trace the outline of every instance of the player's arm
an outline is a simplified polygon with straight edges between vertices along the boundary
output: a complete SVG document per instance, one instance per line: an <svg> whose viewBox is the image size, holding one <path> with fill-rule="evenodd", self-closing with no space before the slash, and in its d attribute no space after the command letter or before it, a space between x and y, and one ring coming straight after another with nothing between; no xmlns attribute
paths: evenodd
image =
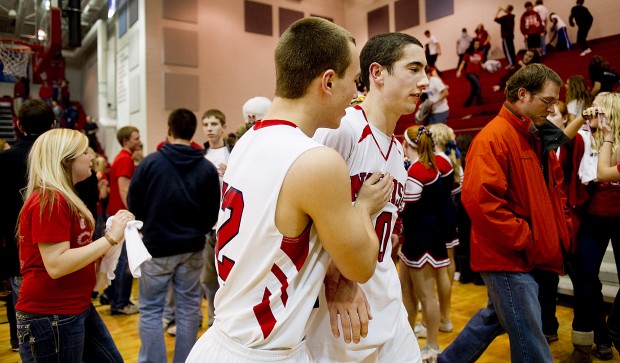
<svg viewBox="0 0 620 363"><path fill-rule="evenodd" d="M300 156L290 168L282 188L280 199L288 199L294 211L299 211L312 219L323 247L327 250L335 265L346 278L359 282L366 282L374 272L378 253L379 243L370 216L377 212L388 202L391 192L393 178L387 175L380 180L377 174L365 182L354 207L351 202L351 194L350 179L346 165L338 153L327 147L311 149Z"/></svg>

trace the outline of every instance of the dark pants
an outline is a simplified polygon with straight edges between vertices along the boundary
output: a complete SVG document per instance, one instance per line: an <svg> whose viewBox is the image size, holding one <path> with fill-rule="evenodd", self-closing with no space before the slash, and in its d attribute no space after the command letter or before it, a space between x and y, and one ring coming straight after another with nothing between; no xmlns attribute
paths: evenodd
<svg viewBox="0 0 620 363"><path fill-rule="evenodd" d="M517 64L514 43L514 39L512 38L502 38L502 43L503 51L506 57L506 59L509 65L516 66Z"/></svg>
<svg viewBox="0 0 620 363"><path fill-rule="evenodd" d="M587 41L587 37L590 29L591 28L591 24L587 24L589 25L578 26L577 38L577 42L582 51L588 49Z"/></svg>
<svg viewBox="0 0 620 363"><path fill-rule="evenodd" d="M20 357L24 363L37 362L58 362L69 363L92 362L124 362L105 324L91 303L90 308L83 313L75 315L49 315L29 314L17 310L18 334L20 346Z"/></svg>
<svg viewBox="0 0 620 363"><path fill-rule="evenodd" d="M538 298L541 308L542 328L544 335L552 335L557 334L559 324L556 316L557 292L559 281L559 275L553 271L534 270L533 272L534 278L539 285Z"/></svg>
<svg viewBox="0 0 620 363"><path fill-rule="evenodd" d="M573 257L573 266L574 272L571 276L574 287L574 317L572 326L575 331L585 332L594 331L594 339L596 344L609 344L611 341L607 333L604 304L602 293L602 285L599 278L599 272L608 244L611 238L616 260L616 269L620 260L620 230L617 226L620 222L620 217L606 217L584 214L578 236L577 252Z"/></svg>
<svg viewBox="0 0 620 363"><path fill-rule="evenodd" d="M478 105L482 105L482 99L481 88L479 79L477 74L472 73L468 73L465 75L471 86L470 94L463 107L467 107L471 106L472 102L475 100Z"/></svg>
<svg viewBox="0 0 620 363"><path fill-rule="evenodd" d="M616 296L613 304L608 316L607 324L609 336L614 345L616 349L620 351L620 289Z"/></svg>
<svg viewBox="0 0 620 363"><path fill-rule="evenodd" d="M133 277L130 272L127 257L126 245L124 242L115 271L115 279L111 281L111 285L104 291L110 300L111 306L111 310L116 310L121 309L130 303L130 299L133 282Z"/></svg>

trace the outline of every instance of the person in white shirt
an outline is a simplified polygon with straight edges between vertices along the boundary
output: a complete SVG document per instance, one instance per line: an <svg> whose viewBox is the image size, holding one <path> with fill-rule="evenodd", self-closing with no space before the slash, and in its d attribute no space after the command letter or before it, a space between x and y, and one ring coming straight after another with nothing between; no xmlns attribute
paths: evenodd
<svg viewBox="0 0 620 363"><path fill-rule="evenodd" d="M544 56L546 55L546 43L547 25L547 21L549 12L547 8L543 4L543 0L536 0L533 10L538 13L543 23L544 32L541 36L541 55Z"/></svg>
<svg viewBox="0 0 620 363"><path fill-rule="evenodd" d="M449 93L447 87L440 78L432 75L430 67L426 67L425 71L429 81L429 85L425 92L431 102L431 110L428 119L428 125L440 123L446 124L449 113L449 107L447 97Z"/></svg>
<svg viewBox="0 0 620 363"><path fill-rule="evenodd" d="M456 68L458 69L460 65L463 60L463 58L473 39L468 33L466 28L463 28L461 33L456 43L456 51L459 58L459 60Z"/></svg>
<svg viewBox="0 0 620 363"><path fill-rule="evenodd" d="M211 162L217 168L221 187L223 176L226 170L232 146L227 143L225 139L226 119L225 114L221 111L217 109L209 109L202 115L202 127L207 140L204 144L205 152L205 158ZM207 239L204 252L205 263L200 278L202 287L208 302L208 321L207 325L211 327L214 320L214 301L215 295L219 287L215 266L214 249L216 241L215 226L207 235Z"/></svg>
<svg viewBox="0 0 620 363"><path fill-rule="evenodd" d="M568 50L572 48L572 45L568 36L566 23L559 17L556 13L552 12L549 17L552 24L550 28L552 34L549 44L551 44L557 38L557 43L555 47L558 50Z"/></svg>
<svg viewBox="0 0 620 363"><path fill-rule="evenodd" d="M428 66L434 68L439 76L441 76L441 71L437 68L436 63L438 56L441 55L441 47L435 36L431 35L430 30L425 30L424 35L429 39L425 46L426 47L425 52L426 57Z"/></svg>

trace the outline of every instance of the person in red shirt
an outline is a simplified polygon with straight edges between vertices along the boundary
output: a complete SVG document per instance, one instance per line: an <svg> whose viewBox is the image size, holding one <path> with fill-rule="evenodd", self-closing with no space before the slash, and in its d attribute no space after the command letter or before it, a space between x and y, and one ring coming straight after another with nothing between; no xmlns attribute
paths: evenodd
<svg viewBox="0 0 620 363"><path fill-rule="evenodd" d="M115 158L110 168L109 193L109 202L106 213L108 215L113 215L118 211L127 208L127 195L131 178L135 170L135 165L131 154L140 147L140 134L138 129L133 126L125 126L118 130L117 135L117 139L122 148ZM130 272L127 261L127 253L124 245L115 271L117 278L113 280L111 285L99 299L102 304L109 303L111 306L111 315L123 314L127 315L134 314L138 312L137 306L133 304L130 300L131 291L133 283L133 277Z"/></svg>
<svg viewBox="0 0 620 363"><path fill-rule="evenodd" d="M460 78L463 71L465 71L465 76L469 82L471 87L470 94L463 107L470 107L475 98L478 105L482 105L482 93L479 76L480 71L482 67L484 56L480 41L474 39L472 50L466 53L462 62L457 71L456 76Z"/></svg>
<svg viewBox="0 0 620 363"><path fill-rule="evenodd" d="M105 236L93 241L94 218L75 191L74 185L90 176L92 156L88 152L88 139L78 131L64 129L53 129L40 136L34 143L29 158L29 179L25 195L26 201L21 211L18 230L19 234L20 263L23 279L16 310L18 333L20 340L20 356L23 362L48 361L71 362L102 362L123 362L122 358L101 318L91 303L90 298L96 282L96 261L115 245L124 240L124 230L127 223L135 218L126 210L119 211L114 217L110 230Z"/></svg>

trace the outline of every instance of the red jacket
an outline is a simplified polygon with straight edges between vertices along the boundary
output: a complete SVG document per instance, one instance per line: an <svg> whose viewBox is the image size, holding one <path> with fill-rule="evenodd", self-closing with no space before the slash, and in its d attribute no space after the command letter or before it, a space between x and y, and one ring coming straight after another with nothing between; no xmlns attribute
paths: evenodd
<svg viewBox="0 0 620 363"><path fill-rule="evenodd" d="M563 273L562 243L566 252L570 249L570 235L571 223L562 186L563 174L554 151L548 154L548 185L543 174L540 159L542 148L538 133L531 120L519 113L507 100L500 112L474 139L467 154L465 177L462 192L462 202L471 219L471 268L476 271L529 272L535 268Z"/></svg>

